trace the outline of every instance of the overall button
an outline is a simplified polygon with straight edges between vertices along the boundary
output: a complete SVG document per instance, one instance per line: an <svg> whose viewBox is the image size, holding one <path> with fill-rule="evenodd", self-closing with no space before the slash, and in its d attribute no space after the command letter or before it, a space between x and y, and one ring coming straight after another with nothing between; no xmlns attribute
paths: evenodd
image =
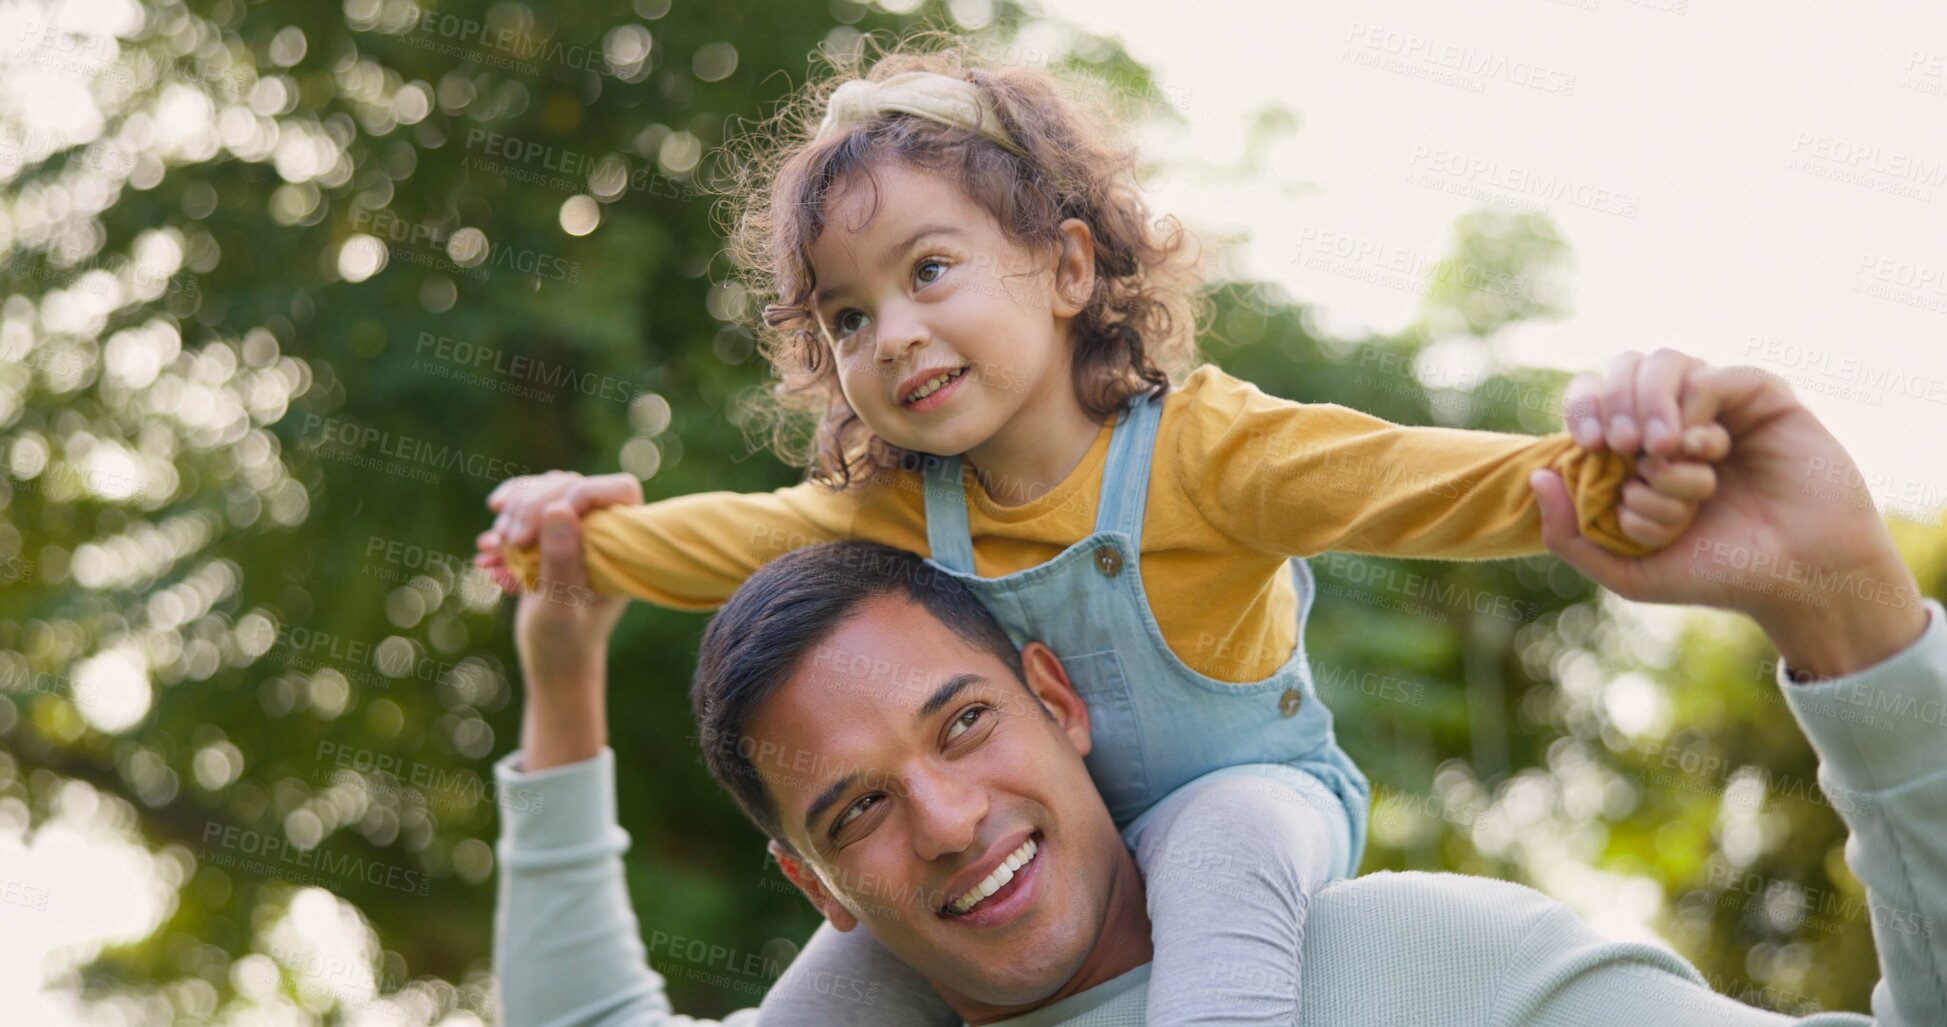
<svg viewBox="0 0 1947 1027"><path fill-rule="evenodd" d="M1098 548L1094 555L1095 564L1104 576L1113 578L1118 575L1123 563L1122 557L1118 550L1112 546L1105 545Z"/></svg>
<svg viewBox="0 0 1947 1027"><path fill-rule="evenodd" d="M1303 698L1302 693L1295 688L1288 688L1281 697L1279 707L1282 715L1287 718L1294 716L1302 704Z"/></svg>

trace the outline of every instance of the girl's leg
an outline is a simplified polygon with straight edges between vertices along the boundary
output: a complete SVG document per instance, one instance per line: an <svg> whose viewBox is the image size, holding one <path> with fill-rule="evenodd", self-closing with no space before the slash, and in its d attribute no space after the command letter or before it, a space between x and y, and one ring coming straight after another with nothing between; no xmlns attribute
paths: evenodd
<svg viewBox="0 0 1947 1027"><path fill-rule="evenodd" d="M1288 1027L1298 1022L1304 927L1312 894L1326 882L1349 875L1350 829L1348 813L1337 795L1314 777L1289 767L1252 765L1216 771L1175 790L1127 827L1124 833L1144 873L1154 952L1147 992L1147 1027Z"/></svg>
<svg viewBox="0 0 1947 1027"><path fill-rule="evenodd" d="M826 1025L842 1027L959 1027L962 1021L923 977L884 949L862 926L843 933L822 922L810 941L762 999L759 1022L792 1027Z"/></svg>

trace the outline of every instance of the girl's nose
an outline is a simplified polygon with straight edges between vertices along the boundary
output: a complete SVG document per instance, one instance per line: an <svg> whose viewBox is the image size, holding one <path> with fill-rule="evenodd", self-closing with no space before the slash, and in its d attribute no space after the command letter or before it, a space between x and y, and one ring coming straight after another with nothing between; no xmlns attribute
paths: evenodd
<svg viewBox="0 0 1947 1027"><path fill-rule="evenodd" d="M909 312L886 311L877 326L877 354L880 361L891 362L900 361L925 342L929 334L923 322Z"/></svg>

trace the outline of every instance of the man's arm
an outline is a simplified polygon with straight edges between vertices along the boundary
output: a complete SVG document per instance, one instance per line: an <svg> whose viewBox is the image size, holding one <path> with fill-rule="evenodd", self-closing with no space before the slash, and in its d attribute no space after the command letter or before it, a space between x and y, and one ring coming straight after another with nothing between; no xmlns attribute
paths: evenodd
<svg viewBox="0 0 1947 1027"><path fill-rule="evenodd" d="M631 842L615 816L613 752L605 747L596 757L527 774L519 770L520 750L503 758L493 768L503 817L497 852L500 872L495 922L494 962L504 1023L511 1025L650 1027L716 1023L674 1015L661 978L649 965L626 885L622 856ZM725 1027L755 1027L756 1011L744 1009L724 1021Z"/></svg>
<svg viewBox="0 0 1947 1027"><path fill-rule="evenodd" d="M1882 974L1871 999L1877 1024L1947 1024L1947 805L1947 748L1940 744L1941 725L1947 718L1947 625L1939 602L1923 599L1863 484L1839 487L1839 497L1819 497L1804 486L1818 468L1853 465L1841 445L1777 379L1748 368L1714 368L1663 350L1635 403L1635 412L1688 427L1717 417L1733 438L1733 454L1719 467L1719 491L1679 541L1651 557L1622 561L1579 536L1562 483L1536 475L1548 548L1599 583L1628 598L1661 603L1701 603L1747 613L1763 628L1781 654L1780 688L1821 759L1819 780L1851 831L1846 860L1865 887ZM1637 1018L1660 1023L1787 1023L1713 995L1695 975L1656 969L1642 947L1603 942L1578 923L1540 926L1511 968L1505 1022L1572 1024L1604 1008L1634 1010ZM1600 433L1612 396L1570 414ZM1860 1023L1859 1018L1829 1013L1808 1023Z"/></svg>
<svg viewBox="0 0 1947 1027"><path fill-rule="evenodd" d="M588 589L575 513L564 505L543 515L541 576L545 586L523 596L515 619L524 679L523 748L499 760L493 768L502 819L497 851L499 874L493 957L503 1023L513 1026L653 1027L711 1023L673 1014L660 976L649 966L628 893L622 859L630 840L616 819L613 752L607 746L605 646L626 599L596 596ZM724 1027L756 1027L756 1011L744 1010L724 1021Z"/></svg>
<svg viewBox="0 0 1947 1027"><path fill-rule="evenodd" d="M1663 1027L1805 1024L1934 1027L1947 1021L1947 747L1939 743L1947 707L1947 613L1930 601L1931 621L1921 639L1871 668L1830 680L1800 685L1781 680L1788 702L1821 758L1820 782L1852 833L1846 860L1863 885L1882 972L1872 995L1873 1017L1797 1009L1803 1020L1754 1008L1721 993L1675 956L1651 946L1604 940L1564 906L1551 902L1508 964L1508 978L1498 990L1503 1024L1653 1023Z"/></svg>

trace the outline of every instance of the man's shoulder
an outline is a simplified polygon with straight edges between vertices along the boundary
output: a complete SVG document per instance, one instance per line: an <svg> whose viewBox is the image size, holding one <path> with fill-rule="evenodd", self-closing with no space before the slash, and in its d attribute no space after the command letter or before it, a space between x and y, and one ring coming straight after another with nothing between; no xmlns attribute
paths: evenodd
<svg viewBox="0 0 1947 1027"><path fill-rule="evenodd" d="M1447 873L1379 872L1331 884L1317 893L1310 909L1304 942L1306 1020L1315 1022L1406 1023L1485 1022L1495 1008L1497 991L1512 960L1537 931L1550 929L1567 910L1561 903L1528 887L1498 880Z"/></svg>
<svg viewBox="0 0 1947 1027"><path fill-rule="evenodd" d="M1518 936L1563 906L1560 902L1524 885L1472 875L1410 871L1382 871L1332 883L1317 894L1311 916L1364 921L1383 911L1407 922L1402 926L1422 934L1430 930L1480 932L1482 924L1491 923L1498 930Z"/></svg>

